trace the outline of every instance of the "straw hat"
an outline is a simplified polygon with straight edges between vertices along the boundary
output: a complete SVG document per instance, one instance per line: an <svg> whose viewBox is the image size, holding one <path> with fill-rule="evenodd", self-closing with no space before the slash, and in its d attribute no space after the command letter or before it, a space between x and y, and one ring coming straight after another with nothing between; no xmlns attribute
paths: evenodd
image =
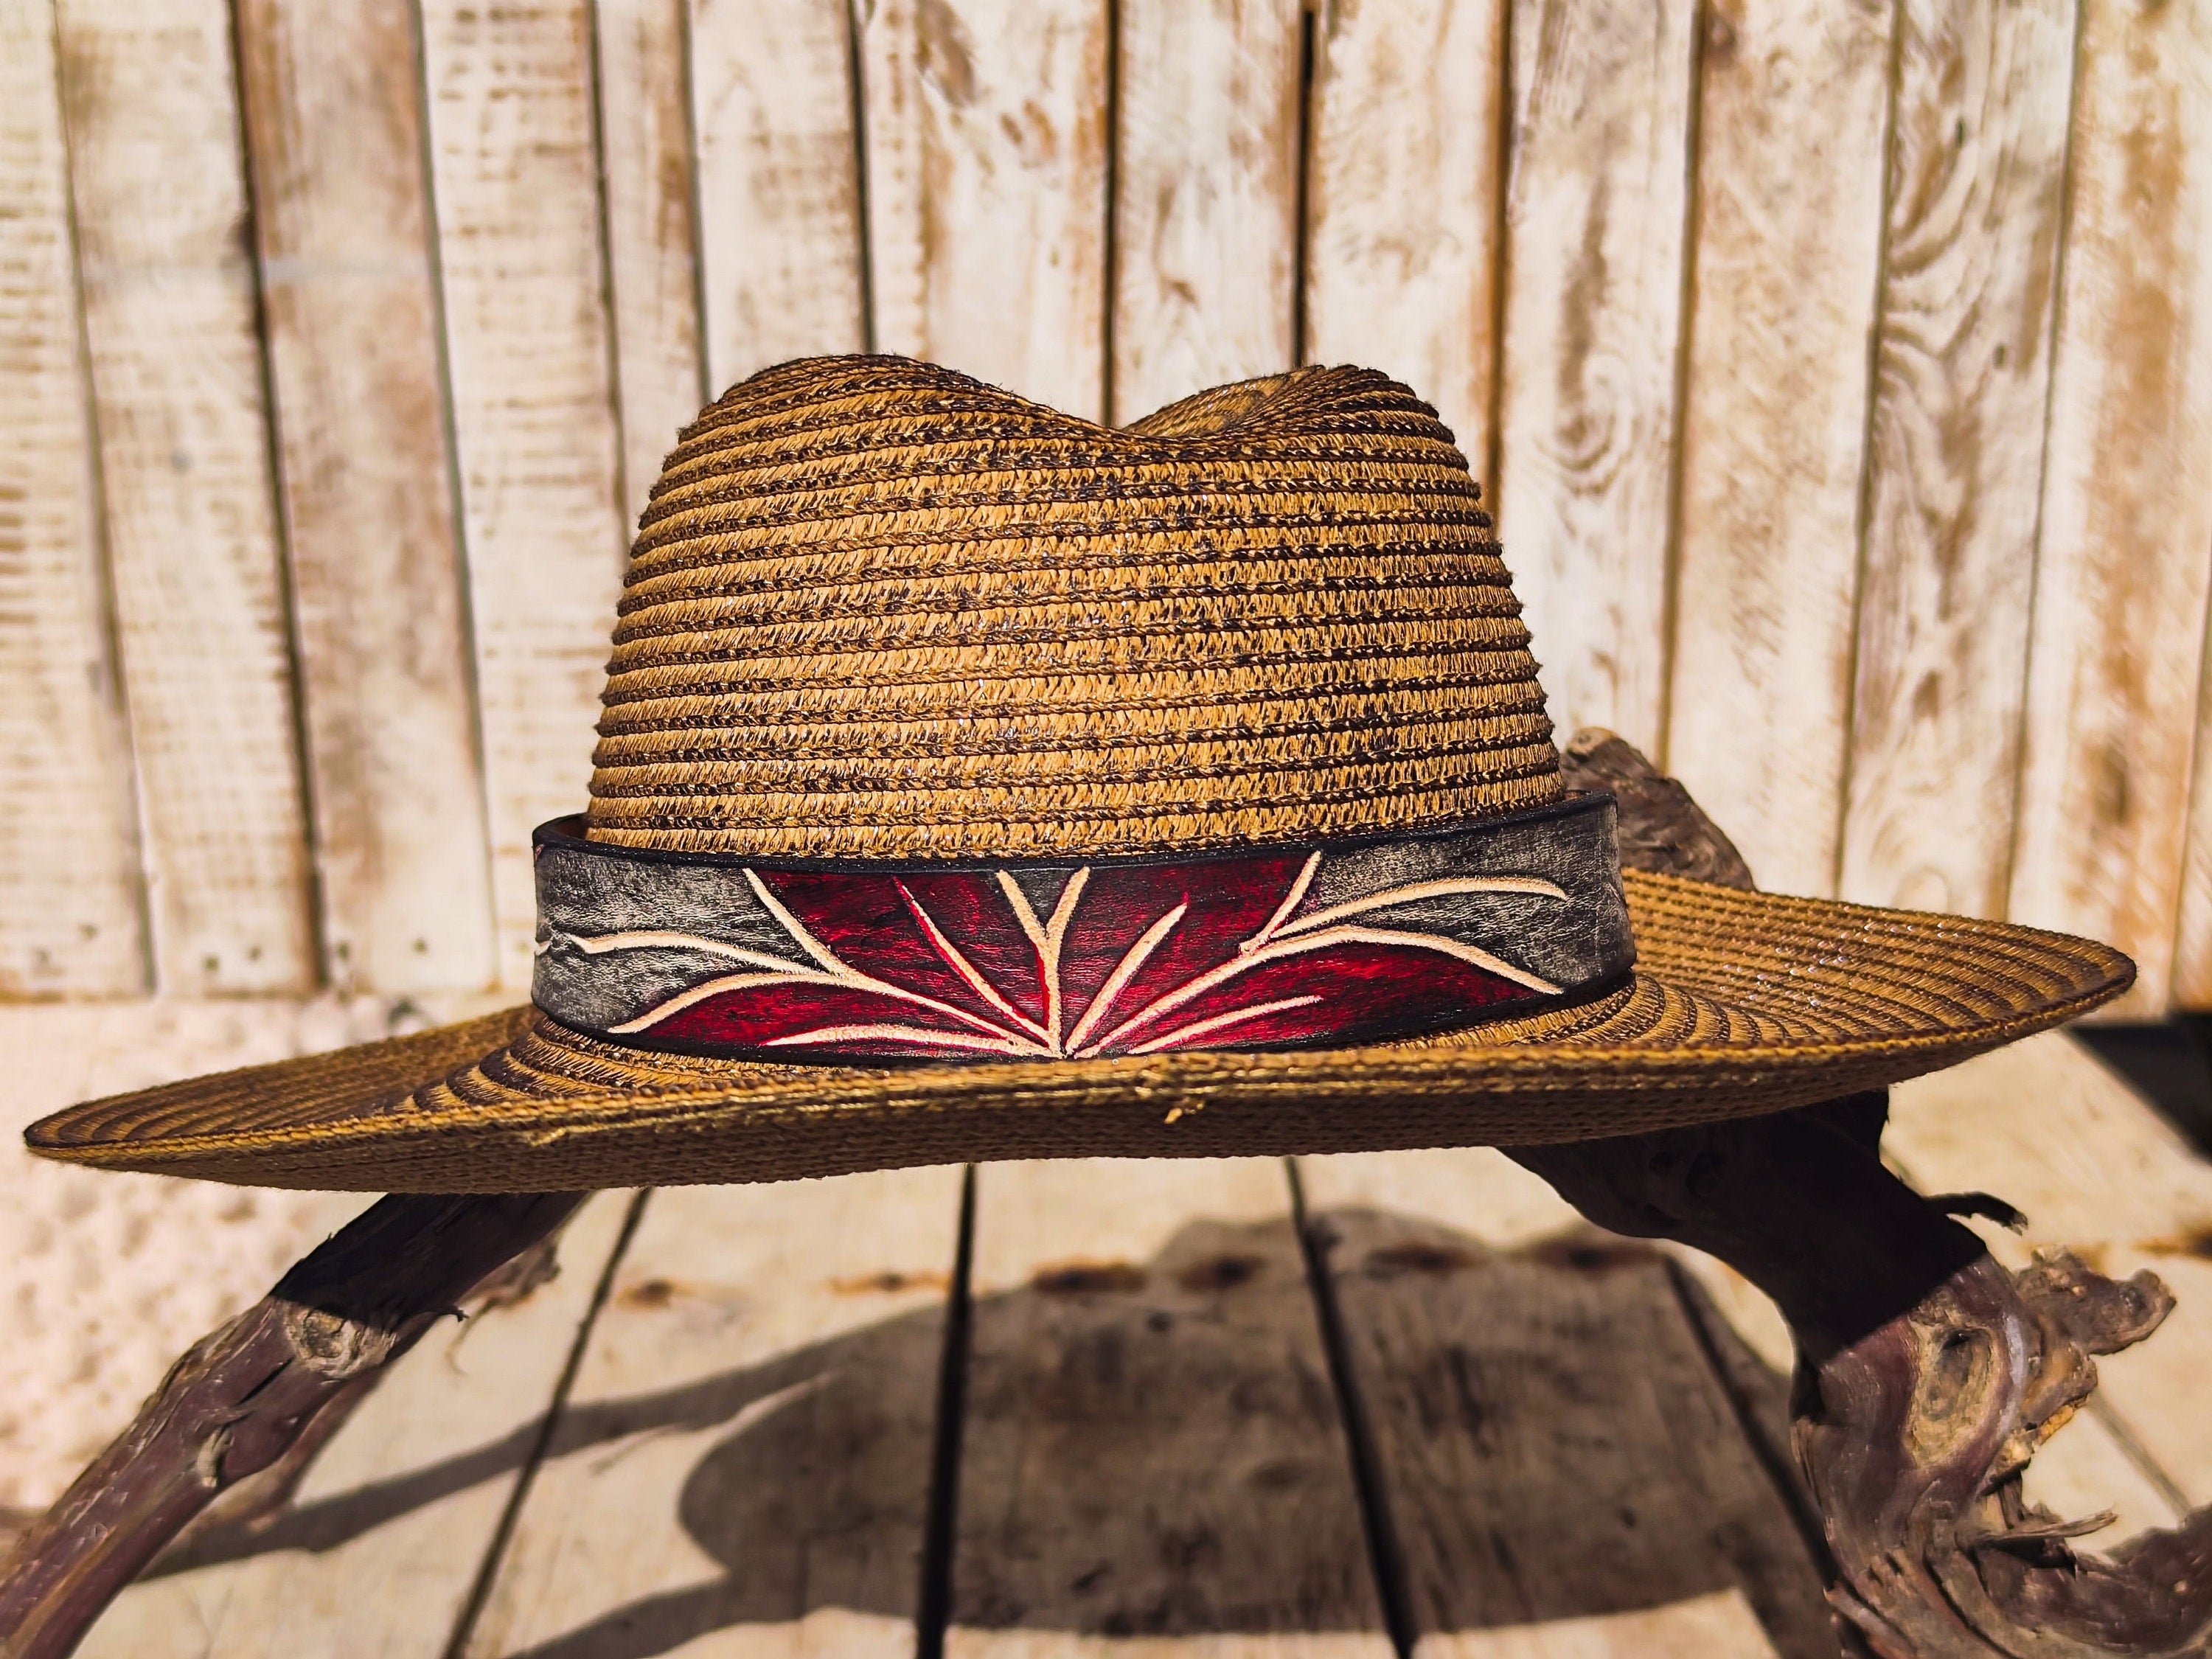
<svg viewBox="0 0 2212 1659"><path fill-rule="evenodd" d="M2124 990L2132 965L2103 945L2016 926L1758 894L1619 870L1610 798L1567 791L1508 572L1451 435L1408 390L1370 370L1311 368L1202 393L1115 432L921 363L872 356L786 363L738 386L685 432L655 489L628 568L586 811L540 830L535 1006L417 1036L89 1103L34 1126L35 1151L85 1164L303 1188L483 1192L770 1179L941 1161L1063 1155L1212 1155L1566 1139L1650 1129L1829 1098L1931 1070L2063 1020Z"/></svg>

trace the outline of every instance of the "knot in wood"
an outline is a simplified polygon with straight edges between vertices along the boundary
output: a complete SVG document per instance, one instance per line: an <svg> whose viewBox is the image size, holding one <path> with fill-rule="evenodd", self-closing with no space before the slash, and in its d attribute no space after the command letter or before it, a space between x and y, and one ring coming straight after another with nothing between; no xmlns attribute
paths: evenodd
<svg viewBox="0 0 2212 1659"><path fill-rule="evenodd" d="M283 1328L288 1342L304 1365L319 1376L339 1382L381 1365L391 1356L402 1332L368 1325L326 1310L295 1304L285 1309Z"/></svg>

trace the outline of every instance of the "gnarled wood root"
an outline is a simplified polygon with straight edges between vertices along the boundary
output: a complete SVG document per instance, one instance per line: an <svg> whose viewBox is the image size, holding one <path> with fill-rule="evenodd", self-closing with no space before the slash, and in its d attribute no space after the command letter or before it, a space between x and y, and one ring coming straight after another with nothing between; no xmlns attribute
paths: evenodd
<svg viewBox="0 0 2212 1659"><path fill-rule="evenodd" d="M2068 1522L2026 1501L2021 1479L2035 1451L2078 1410L2097 1384L2094 1355L2115 1352L2149 1335L2174 1304L2168 1289L2148 1271L2116 1282L2067 1252L2046 1252L2018 1274L2003 1268L1948 1212L2008 1217L2009 1207L1984 1194L1925 1199L1893 1176L1878 1159L1887 1101L1878 1093L1761 1119L1514 1152L1590 1218L1615 1231L1677 1240L1724 1260L1777 1299L1800 1342L1792 1411L1794 1449L1834 1560L1831 1601L1881 1659L2173 1659L2212 1654L2212 1507L2099 1556L2074 1544L2111 1517ZM1741 857L1682 790L1618 737L1585 731L1568 747L1567 771L1579 787L1611 788L1622 799L1624 862L1749 887Z"/></svg>
<svg viewBox="0 0 2212 1659"><path fill-rule="evenodd" d="M2176 1656L2212 1651L2212 1508L2197 1512L2180 1528L2140 1535L2108 1558L2077 1551L2072 1540L2107 1523L2109 1516L2069 1522L2025 1500L2021 1478L2035 1450L2070 1418L2096 1386L2093 1354L2114 1352L2148 1335L2173 1305L2170 1292L2148 1272L2118 1283L2060 1252L2014 1275L1986 1256L1955 1274L1912 1308L1806 1372L1794 1436L1799 1460L1824 1516L1841 1577L1834 1602L1884 1656L2005 1655L2019 1659L2084 1659L2113 1654Z"/></svg>
<svg viewBox="0 0 2212 1659"><path fill-rule="evenodd" d="M1831 1600L1882 1659L2085 1659L2117 1654L2166 1659L2212 1652L2212 1508L2198 1511L2176 1529L2144 1534L2106 1558L2077 1550L2072 1540L2110 1519L2067 1522L2027 1503L2021 1482L2033 1452L2071 1417L2096 1386L2094 1355L2116 1352L2148 1335L2173 1305L2170 1291L2148 1272L2115 1282L2065 1253L2047 1254L2017 1275L1989 1257L1974 1237L1893 1176L1850 1136L1816 1114L1783 1113L1771 1119L1514 1152L1596 1221L1616 1232L1684 1242L1726 1261L1777 1298L1799 1338L1802 1356L1793 1397L1793 1446L1824 1530L1836 1573Z"/></svg>

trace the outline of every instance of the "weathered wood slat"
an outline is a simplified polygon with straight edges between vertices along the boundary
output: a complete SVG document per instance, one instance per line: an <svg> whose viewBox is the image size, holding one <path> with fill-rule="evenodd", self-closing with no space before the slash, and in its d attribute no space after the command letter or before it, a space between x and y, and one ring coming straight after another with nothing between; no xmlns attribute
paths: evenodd
<svg viewBox="0 0 2212 1659"><path fill-rule="evenodd" d="M436 1328L369 1394L310 1467L292 1501L256 1528L215 1527L185 1539L112 1605L78 1650L88 1659L246 1659L312 1654L338 1659L443 1653L585 1320L629 1207L628 1194L603 1194L592 1200L561 1238L558 1275L507 1304Z"/></svg>
<svg viewBox="0 0 2212 1659"><path fill-rule="evenodd" d="M1591 1615L1424 1638L1415 1648L1415 1659L1772 1659L1776 1650L1740 1590L1701 1593L1659 1607Z"/></svg>
<svg viewBox="0 0 2212 1659"><path fill-rule="evenodd" d="M73 0L58 11L83 300L120 654L141 795L155 959L161 987L188 994L303 991L317 980L305 811L299 775L290 659L247 224L230 15L222 0Z"/></svg>
<svg viewBox="0 0 2212 1659"><path fill-rule="evenodd" d="M423 155L422 94L409 9L328 8L299 0L239 0L240 59L274 393L281 501L291 562L326 970L339 985L386 989L482 986L495 974L483 798L472 706Z"/></svg>
<svg viewBox="0 0 2212 1659"><path fill-rule="evenodd" d="M1686 1316L1664 1254L1589 1230L1544 1184L1488 1151L1302 1159L1307 1217L1328 1261L1353 1385L1375 1446L1377 1480L1424 1659L1565 1659L1589 1653L1830 1656L1836 1652L1819 1576L1783 1500L1745 1443L1730 1401Z"/></svg>
<svg viewBox="0 0 2212 1659"><path fill-rule="evenodd" d="M2116 1277L2148 1266L2174 1289L2179 1305L2140 1346L2097 1361L2102 1381L2090 1409L2106 1413L2166 1492L2198 1505L2212 1501L2212 1422L2202 1407L2203 1380L2212 1362L2212 1165L2115 1074L2066 1036L2038 1037L1896 1090L1886 1149L1915 1182L1929 1190L1968 1188L1991 1191L2026 1213L2025 1236L1982 1228L1998 1259L2019 1267L2039 1245L2071 1247Z"/></svg>
<svg viewBox="0 0 2212 1659"><path fill-rule="evenodd" d="M2067 0L2002 8L1965 7L1916 0L1902 8L1893 179L1869 464L1866 575L1861 605L1842 892L1855 900L2002 915L2015 800L2038 496L2048 395L2076 8Z"/></svg>
<svg viewBox="0 0 2212 1659"><path fill-rule="evenodd" d="M1784 892L1832 892L1848 724L1863 442L1868 397L1868 354L1880 267L1892 19L1890 8L1799 0L1794 4L1718 4L1705 12L1695 215L1694 295L1683 409L1676 634L1668 702L1668 765L1723 823L1767 886Z"/></svg>
<svg viewBox="0 0 2212 1659"><path fill-rule="evenodd" d="M2172 1001L2181 1007L2198 1011L2212 1010L2212 674L2208 674L2201 689L2196 744L2196 757L2184 864ZM2212 649L2208 649L2206 665L2212 669Z"/></svg>
<svg viewBox="0 0 2212 1659"><path fill-rule="evenodd" d="M7 0L0 7L0 777L9 806L0 816L0 994L121 995L145 988L148 968L131 760L107 623L70 204L69 165L58 99L53 11L47 0Z"/></svg>
<svg viewBox="0 0 2212 1659"><path fill-rule="evenodd" d="M635 527L665 454L708 398L700 335L693 170L684 60L684 0L597 0L593 7L606 258L621 441L621 508L625 533Z"/></svg>
<svg viewBox="0 0 2212 1659"><path fill-rule="evenodd" d="M715 395L763 367L802 356L860 349L866 341L860 158L854 128L852 19L844 0L691 0L689 37L701 284L709 387Z"/></svg>
<svg viewBox="0 0 2212 1659"><path fill-rule="evenodd" d="M957 1243L961 1172L944 1167L741 1188L679 1188L655 1193L614 1285L467 1651L475 1656L533 1652L898 1655L914 1652L946 1298Z"/></svg>
<svg viewBox="0 0 2212 1659"><path fill-rule="evenodd" d="M470 0L429 0L422 15L429 135L459 492L489 830L500 982L527 987L536 921L530 837L537 824L585 806L592 738L627 541L617 492L617 436L610 374L592 101L590 12L584 0L486 8Z"/></svg>
<svg viewBox="0 0 2212 1659"><path fill-rule="evenodd" d="M1434 404L1486 484L1491 459L1500 165L1501 51L1507 0L1404 0L1385 6L1330 0L1316 13L1309 147L1304 361L1376 367L1399 378Z"/></svg>
<svg viewBox="0 0 2212 1659"><path fill-rule="evenodd" d="M1105 0L884 0L866 9L862 52L874 337L878 349L936 361L1073 414L1103 417L1105 278L1108 7Z"/></svg>
<svg viewBox="0 0 2212 1659"><path fill-rule="evenodd" d="M1511 20L1510 169L1497 514L1516 587L1538 643L1553 720L1562 731L1605 726L1661 757L1667 668L1668 556L1675 442L1694 6L1687 0L1516 0Z"/></svg>
<svg viewBox="0 0 2212 1659"><path fill-rule="evenodd" d="M2068 239L2062 277L2043 486L2016 849L2008 906L2014 919L2094 934L2135 955L2142 977L2118 1012L2162 1008L2170 988L2194 734L2185 713L2197 704L2212 562L2212 16L2196 7L2143 8L2121 0L2093 0L2083 10L2070 168Z"/></svg>
<svg viewBox="0 0 2212 1659"><path fill-rule="evenodd" d="M1097 1160L983 1166L978 1172L972 1309L947 1653L1036 1659L1120 1650L1115 1638L1155 1638L1164 1653L1186 1640L1213 1659L1298 1655L1387 1655L1346 1447L1279 1162L1253 1159L1211 1162Z"/></svg>
<svg viewBox="0 0 2212 1659"><path fill-rule="evenodd" d="M1206 386L1288 369L1296 360L1294 277L1297 262L1302 27L1299 0L1120 0L1118 43L1109 419L1123 424Z"/></svg>

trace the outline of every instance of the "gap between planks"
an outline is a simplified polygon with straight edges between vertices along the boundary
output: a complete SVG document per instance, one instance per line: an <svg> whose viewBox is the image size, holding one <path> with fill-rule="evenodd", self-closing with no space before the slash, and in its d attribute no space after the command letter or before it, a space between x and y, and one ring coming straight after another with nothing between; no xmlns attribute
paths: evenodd
<svg viewBox="0 0 2212 1659"><path fill-rule="evenodd" d="M223 0L69 0L57 8L96 439L119 656L140 794L154 958L160 986L184 995L303 993L319 978L308 902L311 876L295 727L290 647L257 308L229 10Z"/></svg>
<svg viewBox="0 0 2212 1659"><path fill-rule="evenodd" d="M1212 1659L1389 1655L1337 1407L1279 1161L1087 1159L986 1165L978 1173L970 1341L946 1653L996 1659L1069 1659L1089 1655L1203 1653Z"/></svg>
<svg viewBox="0 0 2212 1659"><path fill-rule="evenodd" d="M1343 1392L1384 1547L1376 1552L1417 1655L1427 1659L1569 1659L1569 1656L1673 1654L1828 1659L1834 1652L1820 1572L1767 1462L1747 1440L1732 1391L1679 1292L1668 1253L1592 1230L1542 1182L1486 1149L1300 1159L1308 1231L1348 1387Z"/></svg>
<svg viewBox="0 0 2212 1659"><path fill-rule="evenodd" d="M465 1650L471 1656L592 1650L605 1644L649 1653L687 1644L752 1655L908 1654L915 1651L950 1277L957 1263L962 1170L944 1167L744 1188L674 1188L655 1194L593 1328Z"/></svg>
<svg viewBox="0 0 2212 1659"><path fill-rule="evenodd" d="M593 140L592 21L586 0L552 0L513 8L427 0L421 9L424 113L467 616L475 722L487 807L496 981L518 989L529 984L536 917L530 837L538 823L577 810L586 798L594 723L627 548L619 495L619 409L611 373L599 210L601 176Z"/></svg>
<svg viewBox="0 0 2212 1659"><path fill-rule="evenodd" d="M6 0L0 7L0 673L9 694L0 706L0 755L5 761L9 809L0 816L0 994L122 996L148 989L148 939L139 860L136 793L102 562L101 519L53 9L45 0Z"/></svg>
<svg viewBox="0 0 2212 1659"><path fill-rule="evenodd" d="M650 1188L632 1192L622 1207L622 1220L595 1281L537 1431L493 1528L477 1572L459 1611L445 1650L447 1659L461 1659L466 1650L513 1534L514 1526L569 1399L592 1335L605 1304L615 1274L629 1250L653 1192Z"/></svg>
<svg viewBox="0 0 2212 1659"><path fill-rule="evenodd" d="M2138 986L2113 1012L2141 1018L2167 1006L2183 893L2195 733L2187 717L2201 689L2212 556L2212 260L2203 257L2212 222L2212 20L2200 6L2145 8L2123 0L2088 0L2081 8L2068 183L2067 234L2060 271L2029 648L2030 667L2008 907L2014 919L2105 939L2138 959ZM2200 893L2187 896L2193 930L2209 913ZM2187 965L2200 975L2205 959L2197 930Z"/></svg>
<svg viewBox="0 0 2212 1659"><path fill-rule="evenodd" d="M477 988L493 982L495 971L484 796L471 676L465 575L459 531L423 99L411 8L324 9L303 0L237 0L238 58L272 398L280 507L290 571L325 979L343 988Z"/></svg>

